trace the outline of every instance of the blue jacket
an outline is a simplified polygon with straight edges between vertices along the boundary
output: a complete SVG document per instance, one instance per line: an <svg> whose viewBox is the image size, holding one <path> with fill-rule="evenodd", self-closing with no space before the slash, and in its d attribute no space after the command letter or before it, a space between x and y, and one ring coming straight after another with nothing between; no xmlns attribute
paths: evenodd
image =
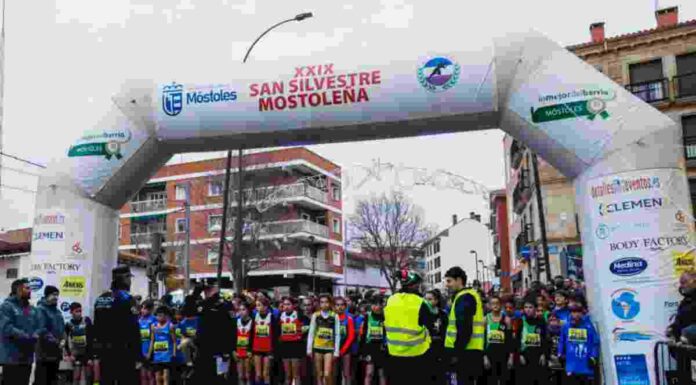
<svg viewBox="0 0 696 385"><path fill-rule="evenodd" d="M33 364L35 344L36 341L33 336L36 330L36 314L35 310L31 305L23 306L18 298L14 296L10 296L0 306L0 364L6 365L11 364Z"/></svg>
<svg viewBox="0 0 696 385"><path fill-rule="evenodd" d="M36 352L37 356L37 361L60 361L62 358L62 351L60 345L61 340L64 338L65 326L63 315L56 305L50 306L45 302L45 297L38 302L36 310L37 318L37 332L39 339Z"/></svg>
<svg viewBox="0 0 696 385"><path fill-rule="evenodd" d="M599 338L593 325L588 317L584 317L578 325L572 325L572 321L570 321L562 327L558 346L558 357L565 357L566 361L565 369L567 373L580 375L590 377L594 377L594 369L590 362L591 359L597 360L599 352Z"/></svg>

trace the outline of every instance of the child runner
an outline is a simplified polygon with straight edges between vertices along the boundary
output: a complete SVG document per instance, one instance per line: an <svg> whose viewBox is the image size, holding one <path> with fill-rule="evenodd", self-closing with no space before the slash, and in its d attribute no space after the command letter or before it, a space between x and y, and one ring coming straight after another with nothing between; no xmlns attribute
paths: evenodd
<svg viewBox="0 0 696 385"><path fill-rule="evenodd" d="M139 322L139 326L141 338L141 350L142 356L140 374L140 381L141 385L150 385L154 383L154 378L150 367L150 363L148 359L148 355L150 350L151 338L151 325L155 323L156 320L152 313L155 304L149 300L145 300L141 306Z"/></svg>
<svg viewBox="0 0 696 385"><path fill-rule="evenodd" d="M250 350L253 325L253 320L250 315L250 309L248 303L243 301L239 304L238 311L238 317L236 321L236 350L232 353L237 366L238 379L239 385L249 385L252 377L251 368L251 354Z"/></svg>
<svg viewBox="0 0 696 385"><path fill-rule="evenodd" d="M300 385L301 380L300 371L300 360L305 357L305 351L306 345L303 345L303 316L296 309L296 304L294 299L290 297L284 297L282 304L280 319L280 339L277 348L278 357L282 359L283 367L285 374L285 385L292 385L293 379L296 385Z"/></svg>
<svg viewBox="0 0 696 385"><path fill-rule="evenodd" d="M83 380L87 383L89 377L91 377L92 361L92 320L88 317L83 317L82 312L82 307L80 303L74 302L69 307L72 318L65 324L65 332L67 341L66 348L66 354L73 365L73 384L79 384Z"/></svg>
<svg viewBox="0 0 696 385"><path fill-rule="evenodd" d="M339 363L342 373L343 385L350 385L352 376L351 365L351 356L350 352L355 336L355 329L353 317L346 313L347 301L341 297L337 297L335 300L335 310L339 318L340 326L341 347L340 352L340 359Z"/></svg>
<svg viewBox="0 0 696 385"><path fill-rule="evenodd" d="M159 306L156 311L156 323L151 325L150 334L151 338L150 343L150 347L148 356L152 363L153 370L155 374L156 385L169 385L169 371L172 363L176 356L176 338L175 329L169 319L168 310L165 306Z"/></svg>
<svg viewBox="0 0 696 385"><path fill-rule="evenodd" d="M559 320L562 327L569 321L570 317L570 312L567 307L568 303L568 293L563 290L559 290L555 292L554 298L555 306L553 312Z"/></svg>
<svg viewBox="0 0 696 385"><path fill-rule="evenodd" d="M182 344L184 337L183 320L184 322L183 312L181 308L176 308L174 318L172 323L175 329L176 343L176 357L173 362L171 375L173 384L183 384L183 376L186 365L186 358L182 349Z"/></svg>
<svg viewBox="0 0 696 385"><path fill-rule="evenodd" d="M337 315L331 310L332 304L331 296L324 294L319 297L319 311L313 314L310 324L308 337L307 352L308 356L313 356L314 360L316 385L334 385L334 360L338 359L340 351L340 322Z"/></svg>
<svg viewBox="0 0 696 385"><path fill-rule="evenodd" d="M567 379L563 384L582 385L588 385L592 383L597 362L598 354L598 336L588 316L586 318L582 307L576 305L568 311L570 311L570 321L562 327L559 341L558 354L561 360L565 359L565 368Z"/></svg>
<svg viewBox="0 0 696 385"><path fill-rule="evenodd" d="M429 331L431 338L430 355L433 361L433 369L431 373L432 380L434 384L442 385L445 380L445 375L447 368L448 361L445 360L445 351L444 342L446 334L446 330L448 323L448 315L442 307L443 304L441 292L436 289L426 292L425 297L437 314L434 322L428 323Z"/></svg>
<svg viewBox="0 0 696 385"><path fill-rule="evenodd" d="M372 300L371 311L368 312L362 324L362 328L359 333L361 342L361 350L366 362L365 369L364 385L371 385L375 371L377 371L379 380L379 385L386 385L385 367L386 355L386 347L384 323L383 304L381 296L375 296Z"/></svg>
<svg viewBox="0 0 696 385"><path fill-rule="evenodd" d="M564 368L563 368L558 357L558 351L561 329L560 322L555 314L551 313L549 316L547 328L547 333L548 343L550 347L549 367L551 374L551 384L560 385L562 384Z"/></svg>
<svg viewBox="0 0 696 385"><path fill-rule="evenodd" d="M258 385L270 385L272 359L274 350L277 345L277 339L279 335L279 324L277 318L273 316L269 299L264 296L260 296L256 303L256 314L252 331L252 351L254 359L255 377Z"/></svg>
<svg viewBox="0 0 696 385"><path fill-rule="evenodd" d="M548 379L548 373L546 369L546 355L548 350L546 332L546 325L542 316L538 316L535 298L529 297L524 302L524 315L522 320L523 324L521 332L518 336L518 346L520 350L520 366L518 372L521 383L536 385L545 385Z"/></svg>
<svg viewBox="0 0 696 385"><path fill-rule="evenodd" d="M188 304L184 305L183 312L184 318L181 322L179 327L183 333L182 348L181 350L185 357L185 361L187 368L192 368L195 356L196 340L197 340L199 319L196 313L195 305ZM187 377L190 373L190 369L187 369L183 377Z"/></svg>
<svg viewBox="0 0 696 385"><path fill-rule="evenodd" d="M508 374L507 366L514 363L512 330L510 319L503 314L501 300L498 296L493 296L489 302L491 311L485 318L485 344L484 367L489 371L488 376L488 385L504 385Z"/></svg>

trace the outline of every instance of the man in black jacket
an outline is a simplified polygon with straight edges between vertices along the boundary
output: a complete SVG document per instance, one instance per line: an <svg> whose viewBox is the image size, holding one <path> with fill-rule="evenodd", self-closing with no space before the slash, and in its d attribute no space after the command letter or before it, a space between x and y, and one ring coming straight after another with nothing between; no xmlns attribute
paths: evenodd
<svg viewBox="0 0 696 385"><path fill-rule="evenodd" d="M679 291L684 297L678 307L674 321L669 327L667 333L671 338L679 342L683 336L683 330L692 325L696 325L696 273L692 272L684 272L680 278L680 286Z"/></svg>
<svg viewBox="0 0 696 385"><path fill-rule="evenodd" d="M236 336L234 332L233 321L229 314L229 308L220 295L219 290L216 286L208 286L205 290L206 299L201 304L201 311L199 319L199 333L197 337L198 349L194 366L194 384L216 385L225 383L225 378L217 373L217 363L218 357L223 360L228 360L236 344Z"/></svg>
<svg viewBox="0 0 696 385"><path fill-rule="evenodd" d="M136 373L136 362L140 356L140 335L134 298L129 293L132 275L128 266L121 266L112 270L112 280L111 291L107 291L97 298L94 308L94 347L100 361L101 369L101 385L125 385L136 384L138 380Z"/></svg>

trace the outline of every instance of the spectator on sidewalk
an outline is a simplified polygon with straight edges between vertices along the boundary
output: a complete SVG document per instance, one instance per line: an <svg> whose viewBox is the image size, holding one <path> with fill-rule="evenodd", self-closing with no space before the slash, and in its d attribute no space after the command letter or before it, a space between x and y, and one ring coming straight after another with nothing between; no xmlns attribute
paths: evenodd
<svg viewBox="0 0 696 385"><path fill-rule="evenodd" d="M27 385L30 378L36 340L36 318L35 309L29 303L31 292L27 279L19 279L12 282L10 295L0 306L0 364L3 370L2 385Z"/></svg>
<svg viewBox="0 0 696 385"><path fill-rule="evenodd" d="M696 271L682 273L679 282L679 292L682 294L683 298L678 307L674 321L669 327L667 331L667 335L677 342L696 344Z"/></svg>
<svg viewBox="0 0 696 385"><path fill-rule="evenodd" d="M63 356L61 345L65 332L65 327L63 315L57 306L59 297L59 290L55 287L50 285L45 287L44 292L44 296L39 302L36 310L37 318L37 328L38 342L36 352L36 358L35 385L50 385L57 384L59 364Z"/></svg>

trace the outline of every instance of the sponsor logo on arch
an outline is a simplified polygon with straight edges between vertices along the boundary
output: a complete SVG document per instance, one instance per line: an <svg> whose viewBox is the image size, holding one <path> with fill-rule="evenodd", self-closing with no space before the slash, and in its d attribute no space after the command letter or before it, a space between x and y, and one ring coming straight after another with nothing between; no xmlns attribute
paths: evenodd
<svg viewBox="0 0 696 385"><path fill-rule="evenodd" d="M422 87L431 92L440 92L448 90L457 84L461 73L461 68L459 64L446 57L435 57L424 63L418 70L418 80Z"/></svg>
<svg viewBox="0 0 696 385"><path fill-rule="evenodd" d="M591 186L590 191L591 198L596 198L618 194L631 193L631 192L642 191L659 190L661 186L659 177L652 177L642 176L644 177L626 178L616 178L609 183L604 182L595 186Z"/></svg>
<svg viewBox="0 0 696 385"><path fill-rule="evenodd" d="M92 131L83 135L76 144L71 147L68 152L68 157L99 156L103 156L108 160L115 158L117 161L123 158L121 151L122 146L129 142L132 137L130 130L123 128L115 128L115 129L99 131Z"/></svg>
<svg viewBox="0 0 696 385"><path fill-rule="evenodd" d="M648 266L648 262L642 258L636 257L625 257L614 261L610 264L609 269L611 272L613 274L620 277L628 277L635 276L640 274L646 270Z"/></svg>
<svg viewBox="0 0 696 385"><path fill-rule="evenodd" d="M623 289L619 289L612 293L611 298L611 310L615 317L624 322L631 322L637 317L641 310L641 304L638 300L638 292L632 289L625 288Z"/></svg>
<svg viewBox="0 0 696 385"><path fill-rule="evenodd" d="M237 101L237 92L226 86L211 86L199 87L195 89L185 90L183 85L174 82L170 85L164 86L162 90L162 109L165 114L172 117L180 114L186 105L201 105L217 103L227 103Z"/></svg>
<svg viewBox="0 0 696 385"><path fill-rule="evenodd" d="M668 205L668 198L664 197L653 197L649 198L635 199L617 202L605 203L600 203L598 206L598 211L600 216L608 216L614 214L625 213L638 210L645 210L658 209Z"/></svg>
<svg viewBox="0 0 696 385"><path fill-rule="evenodd" d="M589 120L594 120L599 117L604 120L608 119L610 115L607 109L607 102L615 98L615 93L612 89L596 88L583 88L551 94L540 95L538 99L539 107L531 107L531 119L533 123L541 123L569 119L585 118Z"/></svg>

